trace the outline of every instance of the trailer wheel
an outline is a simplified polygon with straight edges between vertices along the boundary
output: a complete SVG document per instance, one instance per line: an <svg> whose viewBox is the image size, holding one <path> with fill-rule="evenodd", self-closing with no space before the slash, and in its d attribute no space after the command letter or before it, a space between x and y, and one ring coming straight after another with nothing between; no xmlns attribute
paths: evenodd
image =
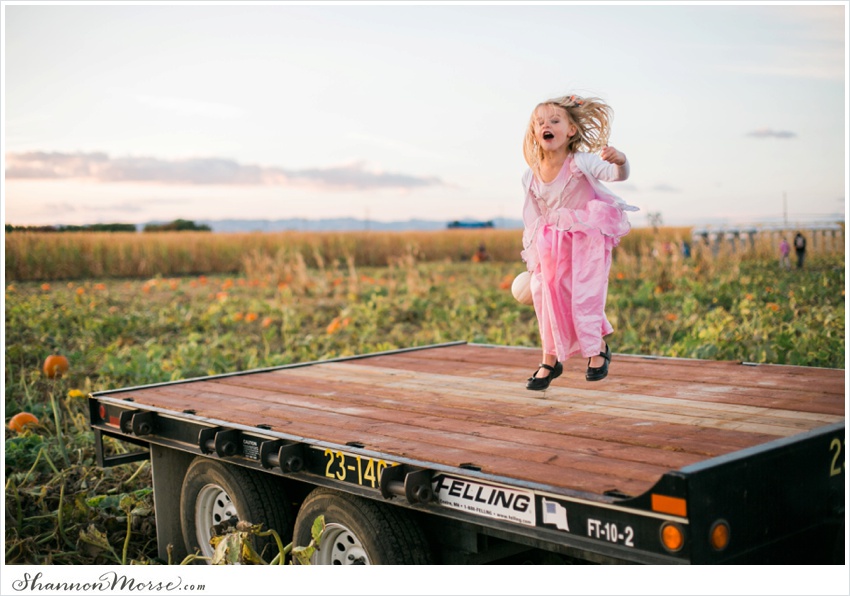
<svg viewBox="0 0 850 596"><path fill-rule="evenodd" d="M383 565L431 564L431 551L426 538L418 524L401 508L324 488L317 488L309 494L301 506L295 522L294 535L294 545L305 546L311 541L311 530L314 520L320 515L325 516L325 528L320 547L313 557L312 563L322 565L352 565L356 564Z"/></svg>
<svg viewBox="0 0 850 596"><path fill-rule="evenodd" d="M253 524L263 524L263 530L274 529L281 537L283 543L287 544L292 524L291 505L278 478L265 473L252 471L199 456L190 464L184 479L180 499L182 533L187 551L191 553L199 551L204 556L212 556L214 551L209 541L213 534L214 526L226 522L248 521ZM274 538L255 538L254 548L268 561L278 552Z"/></svg>

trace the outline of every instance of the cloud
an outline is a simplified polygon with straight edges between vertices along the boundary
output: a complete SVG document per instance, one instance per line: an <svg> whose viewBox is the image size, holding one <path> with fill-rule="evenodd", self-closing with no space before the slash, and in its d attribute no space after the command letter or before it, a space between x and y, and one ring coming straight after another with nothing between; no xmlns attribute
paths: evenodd
<svg viewBox="0 0 850 596"><path fill-rule="evenodd" d="M189 99L141 95L136 98L141 104L157 109L189 115L200 115L214 118L229 119L239 118L245 115L245 111L240 108L228 105Z"/></svg>
<svg viewBox="0 0 850 596"><path fill-rule="evenodd" d="M739 15L749 15L758 19L761 34L754 34L745 46L739 46L734 59L724 66L725 70L762 77L769 76L843 82L846 74L845 57L845 43L846 29L844 13L846 6L801 6L770 7L771 18L765 18L765 9L761 7L750 7L742 12L742 7L732 8ZM777 41L769 41L772 37Z"/></svg>
<svg viewBox="0 0 850 596"><path fill-rule="evenodd" d="M59 203L46 203L35 209L36 214L50 214L56 216L62 216L77 212L79 208L71 203L67 202L61 202Z"/></svg>
<svg viewBox="0 0 850 596"><path fill-rule="evenodd" d="M333 167L296 170L241 164L234 160L223 158L162 159L150 157L133 157L111 158L105 153L26 152L6 154L6 179L84 179L102 183L133 182L179 185L311 186L331 190L413 189L430 186L446 186L439 178L370 170L363 162Z"/></svg>
<svg viewBox="0 0 850 596"><path fill-rule="evenodd" d="M665 183L661 183L656 185L651 188L652 191L659 192L673 193L677 193L681 192L680 189Z"/></svg>
<svg viewBox="0 0 850 596"><path fill-rule="evenodd" d="M30 207L28 211L37 215L64 216L77 213L98 213L133 214L143 212L152 206L160 204L170 206L182 204L188 204L188 201L180 199L152 199L148 198L142 204L138 201L126 201L118 203L98 204L90 202L82 203L73 203L68 201L50 202Z"/></svg>
<svg viewBox="0 0 850 596"><path fill-rule="evenodd" d="M346 166L321 169L309 169L297 171L273 170L292 181L298 181L349 190L359 190L385 188L399 188L410 189L428 186L439 186L444 184L438 177L418 177L404 174L374 171L366 171L364 163L356 163Z"/></svg>
<svg viewBox="0 0 850 596"><path fill-rule="evenodd" d="M656 184L651 187L639 187L630 183L618 183L616 187L618 194L625 194L630 192L637 193L645 193L649 192L658 193L678 193L682 192L681 189L666 183L660 183Z"/></svg>
<svg viewBox="0 0 850 596"><path fill-rule="evenodd" d="M171 198L167 199L158 199L146 198L142 201L126 201L99 205L95 204L86 204L80 206L80 210L86 212L106 212L125 213L132 214L146 211L153 207L160 205L171 207L178 205L186 205L191 203L188 200Z"/></svg>
<svg viewBox="0 0 850 596"><path fill-rule="evenodd" d="M416 145L390 138L361 133L353 132L346 135L348 139L355 141L360 144L368 144L390 150L398 153L431 159L446 159L445 153L424 149Z"/></svg>
<svg viewBox="0 0 850 596"><path fill-rule="evenodd" d="M785 131L763 128L747 133L747 136L758 138L779 138L783 139L794 138L798 135L790 131Z"/></svg>
<svg viewBox="0 0 850 596"><path fill-rule="evenodd" d="M110 160L105 153L71 154L40 152L29 152L27 153L12 153L6 155L6 170L5 174L7 179L49 179L72 178L92 178L91 172Z"/></svg>

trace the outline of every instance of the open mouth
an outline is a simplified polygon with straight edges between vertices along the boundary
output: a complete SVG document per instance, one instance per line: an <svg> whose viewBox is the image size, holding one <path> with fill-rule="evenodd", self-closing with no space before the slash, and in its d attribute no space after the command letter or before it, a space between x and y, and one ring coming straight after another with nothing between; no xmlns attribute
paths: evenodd
<svg viewBox="0 0 850 596"><path fill-rule="evenodd" d="M542 136L544 140L550 140L554 139L554 134L550 132L544 132Z"/></svg>

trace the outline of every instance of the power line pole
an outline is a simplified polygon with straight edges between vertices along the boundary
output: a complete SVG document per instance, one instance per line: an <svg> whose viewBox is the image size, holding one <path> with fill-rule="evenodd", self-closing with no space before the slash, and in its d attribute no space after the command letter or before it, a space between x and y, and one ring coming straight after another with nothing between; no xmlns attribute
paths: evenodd
<svg viewBox="0 0 850 596"><path fill-rule="evenodd" d="M785 191L783 191L783 212L784 224L787 229L788 224L787 211L787 195Z"/></svg>

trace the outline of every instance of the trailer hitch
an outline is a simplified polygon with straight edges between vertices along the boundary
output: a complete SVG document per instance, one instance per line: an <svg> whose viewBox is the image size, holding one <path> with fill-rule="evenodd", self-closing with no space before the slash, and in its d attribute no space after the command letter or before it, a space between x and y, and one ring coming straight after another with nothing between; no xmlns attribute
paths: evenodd
<svg viewBox="0 0 850 596"><path fill-rule="evenodd" d="M402 464L386 468L382 471L379 483L382 496L386 499L390 499L396 496L404 497L410 504L427 503L433 499L433 491L431 485L431 470L416 468Z"/></svg>
<svg viewBox="0 0 850 596"><path fill-rule="evenodd" d="M279 467L282 472L298 472L304 467L304 456L303 445L300 443L288 443L278 440L265 441L260 444L259 455L261 464L266 468L270 468Z"/></svg>

